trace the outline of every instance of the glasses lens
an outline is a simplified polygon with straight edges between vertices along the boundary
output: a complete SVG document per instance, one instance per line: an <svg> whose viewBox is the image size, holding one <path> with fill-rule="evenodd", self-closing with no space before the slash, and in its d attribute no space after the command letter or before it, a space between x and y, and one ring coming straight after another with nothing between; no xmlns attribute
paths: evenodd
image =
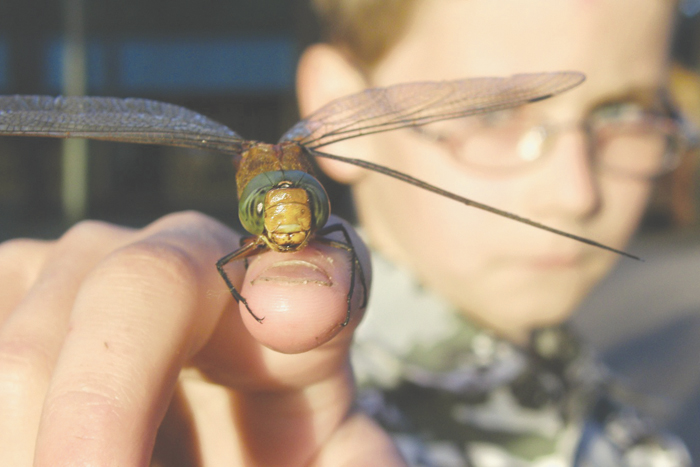
<svg viewBox="0 0 700 467"><path fill-rule="evenodd" d="M542 151L542 146L547 137L546 132L539 127L533 128L528 122L524 122L513 119L503 119L498 121L475 118L466 130L461 132L458 138L446 139L452 141L451 150L461 163L470 167L488 170L505 171L516 169L526 166L540 156Z"/></svg>
<svg viewBox="0 0 700 467"><path fill-rule="evenodd" d="M601 169L611 172L638 178L653 178L664 174L673 169L680 154L678 144L680 137L678 128L674 121L668 118L650 117L639 121L619 122L615 123L609 122L594 129L594 152Z"/></svg>
<svg viewBox="0 0 700 467"><path fill-rule="evenodd" d="M596 112L582 125L538 125L528 119L518 118L517 113L501 112L428 125L416 129L418 133L447 147L452 155L464 166L503 173L527 168L551 150L553 141L561 131L584 131L589 138L590 148L597 167L607 173L637 178L650 179L667 173L677 166L684 144L683 131L678 123L671 118L640 112L636 106L634 112Z"/></svg>

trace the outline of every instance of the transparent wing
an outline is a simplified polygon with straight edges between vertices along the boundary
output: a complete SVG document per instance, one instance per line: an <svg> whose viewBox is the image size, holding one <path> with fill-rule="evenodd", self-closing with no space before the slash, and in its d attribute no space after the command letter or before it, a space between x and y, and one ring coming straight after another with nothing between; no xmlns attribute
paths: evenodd
<svg viewBox="0 0 700 467"><path fill-rule="evenodd" d="M214 150L234 154L239 152L244 141L239 135L225 126L180 106L144 99L97 97L59 97L26 95L0 96L0 135L40 136L64 138L73 137L126 142L190 147Z"/></svg>
<svg viewBox="0 0 700 467"><path fill-rule="evenodd" d="M334 100L295 125L282 137L281 141L294 140L312 149L350 138L443 120L490 112L544 99L569 89L584 81L585 76L578 72L556 72L552 73L521 74L502 78L474 78L451 81L400 84L384 88L375 88Z"/></svg>

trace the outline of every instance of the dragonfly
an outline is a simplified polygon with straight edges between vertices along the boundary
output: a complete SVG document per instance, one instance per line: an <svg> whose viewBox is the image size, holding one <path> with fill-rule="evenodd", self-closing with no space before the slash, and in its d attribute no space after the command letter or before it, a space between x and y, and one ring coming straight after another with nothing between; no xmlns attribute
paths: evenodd
<svg viewBox="0 0 700 467"><path fill-rule="evenodd" d="M293 126L274 144L245 139L229 128L187 108L148 99L81 96L58 97L31 95L0 96L0 135L90 139L194 148L218 152L233 156L236 172L239 217L242 225L252 235L242 238L239 248L217 261L216 267L231 294L261 324L265 318L256 314L233 284L224 268L229 263L250 258L265 251L288 252L300 251L313 241L347 251L351 258L351 276L344 326L349 324L356 277L363 288L362 307L366 304L368 293L363 271L348 233L341 224L326 225L330 214L330 202L324 188L314 175L313 157L336 160L378 172L464 204L581 242L635 259L640 259L625 252L458 195L399 171L358 158L352 158L319 151L325 146L351 138L491 112L539 101L573 88L584 81L585 76L579 72L563 71L559 72L520 74L505 77L471 78L448 81L406 83L370 89L332 101ZM335 233L342 236L342 241L329 237Z"/></svg>

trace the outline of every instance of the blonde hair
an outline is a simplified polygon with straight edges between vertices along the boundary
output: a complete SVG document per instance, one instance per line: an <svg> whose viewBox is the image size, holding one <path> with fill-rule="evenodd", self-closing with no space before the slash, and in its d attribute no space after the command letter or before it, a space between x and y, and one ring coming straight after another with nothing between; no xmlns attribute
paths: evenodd
<svg viewBox="0 0 700 467"><path fill-rule="evenodd" d="M417 4L419 0L312 0L312 4L319 18L323 34L328 42L344 52L361 70L368 70L378 63L391 48L395 45L405 32Z"/></svg>

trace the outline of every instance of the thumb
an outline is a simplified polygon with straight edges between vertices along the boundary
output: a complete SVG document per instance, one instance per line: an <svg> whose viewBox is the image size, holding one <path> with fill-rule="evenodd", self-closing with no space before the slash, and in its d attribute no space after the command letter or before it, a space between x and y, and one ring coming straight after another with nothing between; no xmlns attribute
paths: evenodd
<svg viewBox="0 0 700 467"><path fill-rule="evenodd" d="M244 275L232 273L232 277L243 277L237 290L242 297L239 307L243 323L254 338L267 347L283 353L296 353L308 351L328 341L340 333L350 334L359 322L366 302L371 271L368 250L352 227L333 216L327 226L318 233L316 240L299 252L266 252L248 259L248 266ZM240 268L244 266L243 261L238 261L223 268Z"/></svg>

